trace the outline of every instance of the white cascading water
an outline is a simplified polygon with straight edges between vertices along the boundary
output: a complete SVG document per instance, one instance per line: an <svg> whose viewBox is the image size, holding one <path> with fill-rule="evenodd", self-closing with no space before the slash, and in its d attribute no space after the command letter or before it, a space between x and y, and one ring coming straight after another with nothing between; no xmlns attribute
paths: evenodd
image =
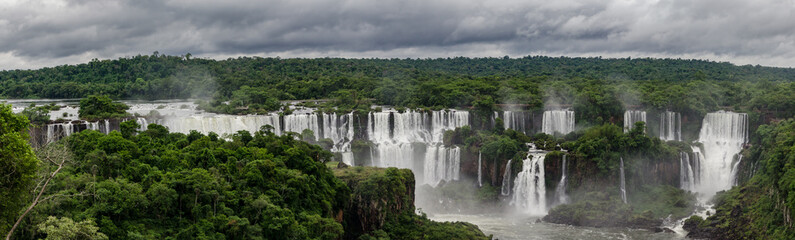
<svg viewBox="0 0 795 240"><path fill-rule="evenodd" d="M688 153L684 152L680 152L680 188L685 190L692 191L695 189L696 180L693 168L694 168Z"/></svg>
<svg viewBox="0 0 795 240"><path fill-rule="evenodd" d="M645 111L633 110L627 110L624 114L624 133L629 132L633 127L634 129L634 124L637 122L647 122L646 113ZM644 131L645 133L645 128Z"/></svg>
<svg viewBox="0 0 795 240"><path fill-rule="evenodd" d="M319 139L321 132L320 128L320 124L317 113L301 113L286 115L284 117L284 121L283 132L294 132L300 134L305 130L310 130L314 133L315 141Z"/></svg>
<svg viewBox="0 0 795 240"><path fill-rule="evenodd" d="M480 151L478 153L478 186L481 187L482 187L482 155Z"/></svg>
<svg viewBox="0 0 795 240"><path fill-rule="evenodd" d="M47 130L46 143L51 143L56 141L61 138L69 136L75 132L74 126L76 126L71 122L67 122L63 123L59 123L49 124L46 126Z"/></svg>
<svg viewBox="0 0 795 240"><path fill-rule="evenodd" d="M237 116L231 115L203 115L168 117L156 120L157 123L166 127L171 131L175 132L188 133L193 129L205 134L214 132L222 136L235 133L238 131L245 130L253 133L259 130L262 126L271 125L275 134L280 135L285 132L295 132L299 134L308 129L313 132L315 140L327 138L332 140L333 144L331 151L341 153L343 162L349 165L353 164L353 157L350 144L353 139L353 114L338 115L334 113L329 114L313 112L309 113L298 113L283 116L283 127L278 114Z"/></svg>
<svg viewBox="0 0 795 240"><path fill-rule="evenodd" d="M213 132L222 136L235 133L238 131L245 130L253 133L259 130L261 126L268 125L273 126L276 134L280 134L279 116L274 113L269 115L247 115L243 116L225 115L198 115L183 117L167 117L162 119L158 119L154 122L167 128L172 132L178 132L188 134L191 130L195 130L201 133L206 134Z"/></svg>
<svg viewBox="0 0 795 240"><path fill-rule="evenodd" d="M734 162L747 140L747 114L724 111L717 111L719 112L709 113L705 116L699 136L698 142L702 144L704 148L694 151L697 156L699 164L697 173L699 181L695 186L695 191L702 194L702 200L710 199L717 191L729 189L732 185L734 181L732 172Z"/></svg>
<svg viewBox="0 0 795 240"><path fill-rule="evenodd" d="M445 131L468 125L469 121L469 112L450 110L448 111L435 111L428 113L409 111L402 113L391 111L369 113L367 131L369 140L374 143L375 153L372 157L373 165L381 167L396 167L410 169L416 173L423 173L422 181L417 182L435 186L442 180L446 181L457 180L459 176L460 162L460 151L458 147L448 148L443 146L442 142ZM423 164L419 165L414 164L415 156L424 156Z"/></svg>
<svg viewBox="0 0 795 240"><path fill-rule="evenodd" d="M625 204L627 203L627 195L625 179L624 164L623 158L620 158L620 190L622 199Z"/></svg>
<svg viewBox="0 0 795 240"><path fill-rule="evenodd" d="M569 202L569 198L567 194L566 193L566 182L567 166L566 168L567 160L567 155L564 154L562 157L562 174L561 179L556 187L555 194L555 198L556 204L565 204Z"/></svg>
<svg viewBox="0 0 795 240"><path fill-rule="evenodd" d="M437 146L428 146L426 150L423 173L425 177L425 183L426 183L432 186L437 186L442 181L459 180L460 168L460 148L456 147L452 148L447 148L443 146Z"/></svg>
<svg viewBox="0 0 795 240"><path fill-rule="evenodd" d="M332 152L337 152L342 153L342 162L348 165L353 165L353 154L351 151L351 143L354 137L353 120L353 113L351 113L339 116L335 113L330 114L321 114L323 125L322 138L332 139L334 144L331 149ZM322 136L316 134L319 140Z"/></svg>
<svg viewBox="0 0 795 240"><path fill-rule="evenodd" d="M46 125L46 134L45 143L51 143L65 137L70 136L75 133L84 129L94 130L99 131L105 134L110 133L110 124L108 120L101 122L91 122L80 120L71 121L60 123L52 123ZM100 125L104 125L101 128ZM85 128L81 127L85 125Z"/></svg>
<svg viewBox="0 0 795 240"><path fill-rule="evenodd" d="M530 130L527 125L527 117L525 112L503 111L503 118L504 124L506 129L510 129L527 134Z"/></svg>
<svg viewBox="0 0 795 240"><path fill-rule="evenodd" d="M737 185L738 181L738 180L737 176L740 164L742 163L743 155L739 154L738 155L738 161L733 165L731 173L732 185L733 186Z"/></svg>
<svg viewBox="0 0 795 240"><path fill-rule="evenodd" d="M531 215L547 215L546 194L544 168L544 160L547 152L531 149L526 157L523 161L523 167L522 171L518 173L514 182L513 193L513 197L511 204L515 206L518 211Z"/></svg>
<svg viewBox="0 0 795 240"><path fill-rule="evenodd" d="M511 191L510 181L511 177L511 167L510 169L512 159L509 159L507 163L506 163L501 189L501 194L504 196L510 195Z"/></svg>
<svg viewBox="0 0 795 240"><path fill-rule="evenodd" d="M567 109L565 110L548 110L543 113L542 132L548 134L553 134L558 133L563 134L567 134L575 130L575 112Z"/></svg>
<svg viewBox="0 0 795 240"><path fill-rule="evenodd" d="M659 133L660 139L668 141L682 141L681 130L681 115L676 112L667 111L660 114Z"/></svg>
<svg viewBox="0 0 795 240"><path fill-rule="evenodd" d="M139 126L138 131L146 131L148 128L148 121L147 119L142 117L138 117L137 119L136 117L136 122Z"/></svg>

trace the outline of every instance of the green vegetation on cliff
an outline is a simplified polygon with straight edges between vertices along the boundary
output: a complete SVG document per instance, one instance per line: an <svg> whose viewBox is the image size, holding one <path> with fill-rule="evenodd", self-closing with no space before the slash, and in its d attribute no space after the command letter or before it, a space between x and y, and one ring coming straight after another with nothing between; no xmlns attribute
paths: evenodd
<svg viewBox="0 0 795 240"><path fill-rule="evenodd" d="M547 216L543 217L543 221L579 226L602 227L621 227L644 228L649 229L659 227L665 218L680 219L691 214L695 209L694 205L696 201L695 196L683 190L667 185L659 185L655 186L644 186L644 190L629 196L629 204L624 204L619 196L612 195L607 192L589 192L580 197L573 203L560 205L550 210Z"/></svg>
<svg viewBox="0 0 795 240"><path fill-rule="evenodd" d="M352 167L350 168L335 169L335 174L351 188L351 198L346 208L344 217L346 226L346 238L352 239L356 236L363 234L359 239L461 239L492 239L483 234L476 226L468 223L458 222L451 223L447 222L443 223L431 221L424 215L415 214L414 198L415 176L410 170L393 168L382 169L369 167Z"/></svg>

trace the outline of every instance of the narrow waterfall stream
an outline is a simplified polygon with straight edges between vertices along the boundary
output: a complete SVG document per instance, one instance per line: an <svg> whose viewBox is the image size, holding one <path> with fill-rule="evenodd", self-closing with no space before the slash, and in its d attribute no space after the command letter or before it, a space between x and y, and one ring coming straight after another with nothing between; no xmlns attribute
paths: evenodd
<svg viewBox="0 0 795 240"><path fill-rule="evenodd" d="M478 173L477 178L479 188L480 187L482 187L482 154L479 150L478 155Z"/></svg>
<svg viewBox="0 0 795 240"><path fill-rule="evenodd" d="M693 164L691 163L691 159L688 153L684 152L680 152L680 188L686 190L691 191L695 189L696 180L695 177Z"/></svg>
<svg viewBox="0 0 795 240"><path fill-rule="evenodd" d="M510 169L512 159L509 159L507 163L506 162L505 170L501 187L501 195L506 196L510 194L511 192L511 182L510 184L511 176L511 167Z"/></svg>
<svg viewBox="0 0 795 240"><path fill-rule="evenodd" d="M659 135L660 139L668 141L682 141L681 130L681 115L676 112L667 111L660 114L659 131Z"/></svg>
<svg viewBox="0 0 795 240"><path fill-rule="evenodd" d="M620 159L620 187L621 195L622 199L625 204L627 203L627 195L625 178L625 174L623 157L621 158Z"/></svg>
<svg viewBox="0 0 795 240"><path fill-rule="evenodd" d="M567 161L567 155L564 154L562 157L561 171L562 173L561 179L556 187L555 194L555 198L554 198L556 202L555 205L564 204L568 203L569 202L569 198L566 192L566 185L567 165L566 167Z"/></svg>

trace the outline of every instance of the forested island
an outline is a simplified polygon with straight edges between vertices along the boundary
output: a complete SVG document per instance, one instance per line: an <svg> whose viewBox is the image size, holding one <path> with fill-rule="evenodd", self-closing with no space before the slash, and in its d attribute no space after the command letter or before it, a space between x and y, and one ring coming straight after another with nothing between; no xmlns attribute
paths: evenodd
<svg viewBox="0 0 795 240"><path fill-rule="evenodd" d="M786 239L795 237L791 217L795 202L791 196L795 141L795 69L737 65L700 60L571 58L563 57L405 59L291 59L246 57L218 60L156 54L31 70L0 71L0 96L12 105L0 105L1 158L0 233L11 232L10 239L61 238L106 239L489 239L489 232L467 222L434 222L425 214L466 213L472 214L497 213L538 217L537 221L585 227L644 229L657 236L727 239L758 238ZM78 99L77 101L28 106L24 99Z"/></svg>

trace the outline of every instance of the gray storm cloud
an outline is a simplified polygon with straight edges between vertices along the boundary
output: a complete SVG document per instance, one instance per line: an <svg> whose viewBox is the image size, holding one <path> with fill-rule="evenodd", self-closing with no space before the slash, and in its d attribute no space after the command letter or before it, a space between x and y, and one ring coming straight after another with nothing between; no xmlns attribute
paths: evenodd
<svg viewBox="0 0 795 240"><path fill-rule="evenodd" d="M562 0L552 1L446 1L395 0L243 1L177 0L165 1L143 0L5 0L0 3L0 69L32 68L85 61L92 58L111 58L149 53L186 54L215 58L243 55L262 55L288 57L415 57L528 55L532 54L621 57L680 57L729 61L740 64L757 64L792 67L795 59L795 1L680 0L662 1L635 1L631 0L589 1Z"/></svg>

